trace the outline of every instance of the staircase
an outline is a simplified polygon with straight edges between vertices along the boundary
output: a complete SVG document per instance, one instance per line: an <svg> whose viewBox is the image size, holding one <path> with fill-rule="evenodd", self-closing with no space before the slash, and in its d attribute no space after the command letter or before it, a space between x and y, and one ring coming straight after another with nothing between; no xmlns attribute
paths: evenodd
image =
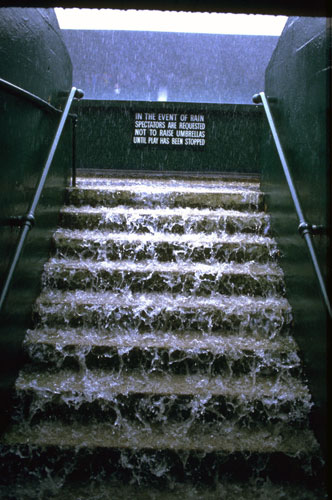
<svg viewBox="0 0 332 500"><path fill-rule="evenodd" d="M53 255L45 266L42 292L34 308L34 329L27 332L25 345L30 361L20 373L16 383L17 413L15 423L2 439L1 498L202 499L322 499L325 495L318 491L320 462L318 445L307 423L312 401L302 377L297 345L291 335L292 313L285 295L283 274L277 262L278 252L275 241L269 234L269 217L263 210L263 197L257 181L213 176L178 178L163 176L99 177L87 176L78 179L78 187L68 189L68 203L61 213L60 226L54 236Z"/></svg>

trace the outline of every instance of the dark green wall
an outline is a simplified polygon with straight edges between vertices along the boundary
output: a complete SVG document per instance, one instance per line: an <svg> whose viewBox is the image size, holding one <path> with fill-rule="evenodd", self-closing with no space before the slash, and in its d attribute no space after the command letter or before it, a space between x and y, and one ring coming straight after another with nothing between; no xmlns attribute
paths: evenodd
<svg viewBox="0 0 332 500"><path fill-rule="evenodd" d="M77 164L79 168L95 168L173 171L211 171L257 173L260 169L259 148L257 138L261 136L262 110L252 105L207 104L158 102L82 100L77 105L79 117L77 137ZM203 149L157 148L143 146L139 147L132 144L132 139L134 128L134 112L143 112L204 113L206 125L206 144Z"/></svg>
<svg viewBox="0 0 332 500"><path fill-rule="evenodd" d="M26 328L31 324L31 306L38 292L42 265L47 257L50 237L56 224L58 208L63 201L64 187L70 170L71 154L71 128L68 124L64 138L54 161L36 215L36 226L30 231L21 261L18 267L6 305L1 315L0 336L0 402L1 406L0 425L5 423L10 411L9 399L11 386L23 358L21 344ZM65 101L61 94L70 92L72 80L72 66L61 36L53 10L39 9L30 9L0 8L0 77L26 89L57 106L63 106ZM59 121L59 116L43 111L30 102L0 90L0 146L1 154L0 177L0 219L26 214L29 207ZM0 225L0 287L3 283L18 237L19 229Z"/></svg>
<svg viewBox="0 0 332 500"><path fill-rule="evenodd" d="M266 94L272 98L271 107L304 213L306 220L310 223L328 227L331 223L330 212L331 195L329 138L331 105L330 96L331 61L331 31L327 29L326 18L289 18L266 72ZM273 215L273 227L276 233L283 256L282 263L286 276L288 295L294 311L295 334L302 351L306 371L316 405L313 411L313 420L322 443L326 442L325 438L327 362L326 332L328 328L325 309L321 299L320 292L305 243L297 231L298 223L280 163L276 155L271 136L267 136L264 149L264 158L262 174L263 189L267 192L267 204ZM328 265L331 261L327 236L314 236L315 246L325 280L329 283Z"/></svg>

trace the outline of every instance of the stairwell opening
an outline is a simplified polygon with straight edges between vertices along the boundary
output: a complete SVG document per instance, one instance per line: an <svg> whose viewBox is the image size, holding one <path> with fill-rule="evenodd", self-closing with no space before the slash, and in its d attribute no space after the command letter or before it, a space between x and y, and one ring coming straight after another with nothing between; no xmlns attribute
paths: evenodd
<svg viewBox="0 0 332 500"><path fill-rule="evenodd" d="M286 295L283 272L278 262L279 249L271 231L270 216L264 210L264 201L256 171L243 171L237 175L221 167L219 172L207 169L204 173L178 168L175 176L158 168L153 174L117 169L80 169L76 187L68 188L66 206L61 210L59 227L53 237L52 254L44 269L41 294L34 307L34 327L27 332L24 343L30 361L19 374L15 388L18 399L16 421L2 440L4 492L17 498L54 497L79 498L226 498L323 499L321 455L318 444L308 422L312 401L303 373L298 346L292 335L293 314Z"/></svg>

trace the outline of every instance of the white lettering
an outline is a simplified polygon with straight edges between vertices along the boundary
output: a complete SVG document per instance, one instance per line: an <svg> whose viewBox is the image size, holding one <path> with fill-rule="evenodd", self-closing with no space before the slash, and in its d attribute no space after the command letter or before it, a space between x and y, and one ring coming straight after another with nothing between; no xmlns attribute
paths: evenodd
<svg viewBox="0 0 332 500"><path fill-rule="evenodd" d="M138 136L145 136L146 134L146 129L135 129L135 135Z"/></svg>
<svg viewBox="0 0 332 500"><path fill-rule="evenodd" d="M159 115L158 113L158 120L168 121L172 121L172 122L176 121L177 114L164 114L160 113Z"/></svg>
<svg viewBox="0 0 332 500"><path fill-rule="evenodd" d="M201 113L181 113L153 112L135 112L133 143L138 144L163 145L184 146L182 145L199 147L206 145L206 132L205 115Z"/></svg>
<svg viewBox="0 0 332 500"><path fill-rule="evenodd" d="M162 136L173 137L174 133L174 130L166 130L160 129L159 131L159 135Z"/></svg>
<svg viewBox="0 0 332 500"><path fill-rule="evenodd" d="M133 137L133 143L138 144L146 144L146 137Z"/></svg>
<svg viewBox="0 0 332 500"><path fill-rule="evenodd" d="M198 115L194 114L196 115L190 115L190 121L193 122L204 122L204 115Z"/></svg>
<svg viewBox="0 0 332 500"><path fill-rule="evenodd" d="M190 145L195 146L199 145L200 146L204 146L205 144L205 139L198 139L186 138L185 141L185 145Z"/></svg>
<svg viewBox="0 0 332 500"><path fill-rule="evenodd" d="M155 121L135 121L135 128L166 128L166 126L165 122Z"/></svg>
<svg viewBox="0 0 332 500"><path fill-rule="evenodd" d="M179 125L179 129L189 129L194 130L192 129L198 130L196 129L204 130L205 128L205 123L200 123L180 122Z"/></svg>
<svg viewBox="0 0 332 500"><path fill-rule="evenodd" d="M177 145L183 145L183 139L181 138L172 138L172 144Z"/></svg>
<svg viewBox="0 0 332 500"><path fill-rule="evenodd" d="M205 132L203 131L199 131L181 130L177 130L176 132L176 136L179 137L200 137L204 138L205 136Z"/></svg>

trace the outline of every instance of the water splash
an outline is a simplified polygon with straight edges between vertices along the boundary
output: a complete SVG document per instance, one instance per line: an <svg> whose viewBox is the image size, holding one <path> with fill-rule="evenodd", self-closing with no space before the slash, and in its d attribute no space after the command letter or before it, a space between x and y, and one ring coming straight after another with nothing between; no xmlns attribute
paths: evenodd
<svg viewBox="0 0 332 500"><path fill-rule="evenodd" d="M61 494L82 496L89 490L91 498L132 497L131 483L138 487L137 498L215 498L296 498L324 498L306 486L306 473L312 479L319 453L317 443L308 426L308 416L312 407L311 397L304 381L298 348L292 336L292 312L286 296L276 243L270 233L269 216L260 211L264 200L257 183L195 179L189 182L178 179L99 179L78 179L78 187L69 191L68 206L61 212L61 225L53 239L53 255L45 267L42 292L34 307L34 328L28 331L23 345L31 361L21 372L16 383L17 408L14 427L5 435L2 455L15 477L26 483L26 498L18 480L15 496L27 499L37 482L39 498ZM90 478L85 492L74 480ZM297 485L290 486L290 471L296 471ZM16 466L18 456L24 465L21 470Z"/></svg>

